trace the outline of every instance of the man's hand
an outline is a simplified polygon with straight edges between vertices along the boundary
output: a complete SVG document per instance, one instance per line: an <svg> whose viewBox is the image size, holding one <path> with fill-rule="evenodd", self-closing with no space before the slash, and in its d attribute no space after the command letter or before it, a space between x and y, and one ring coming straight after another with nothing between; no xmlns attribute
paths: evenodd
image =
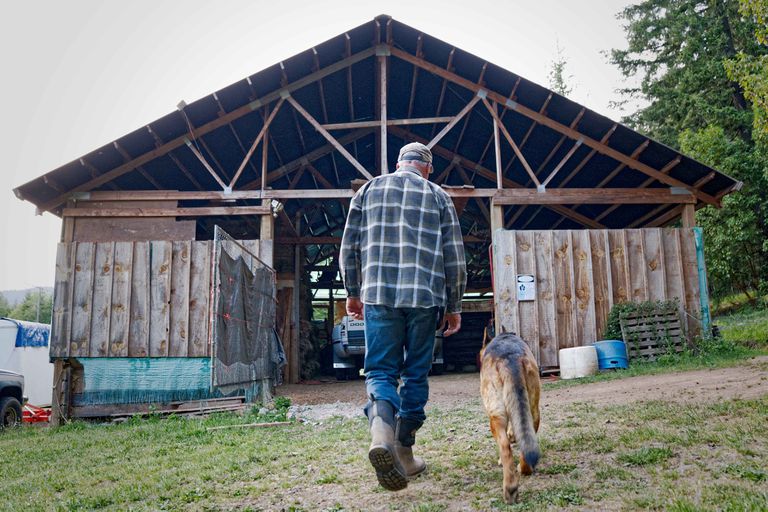
<svg viewBox="0 0 768 512"><path fill-rule="evenodd" d="M458 332L461 327L461 313L448 313L450 314L445 314L441 328L447 327L443 333L443 337L447 337Z"/></svg>
<svg viewBox="0 0 768 512"><path fill-rule="evenodd" d="M349 297L346 301L346 311L348 315L357 320L363 320L363 304L358 297Z"/></svg>

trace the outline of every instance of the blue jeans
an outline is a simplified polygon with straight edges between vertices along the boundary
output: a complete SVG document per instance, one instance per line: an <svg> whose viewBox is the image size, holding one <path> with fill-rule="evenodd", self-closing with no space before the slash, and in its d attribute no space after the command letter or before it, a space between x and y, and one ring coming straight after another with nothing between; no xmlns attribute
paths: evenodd
<svg viewBox="0 0 768 512"><path fill-rule="evenodd" d="M424 408L428 400L429 391L427 378L433 360L434 336L437 325L438 307L424 308L394 308L386 306L364 304L366 351L364 367L366 378L366 390L369 400L365 408L366 416L371 404L371 400L385 400L391 403L402 419L420 425L426 420ZM398 378L403 380L398 394Z"/></svg>

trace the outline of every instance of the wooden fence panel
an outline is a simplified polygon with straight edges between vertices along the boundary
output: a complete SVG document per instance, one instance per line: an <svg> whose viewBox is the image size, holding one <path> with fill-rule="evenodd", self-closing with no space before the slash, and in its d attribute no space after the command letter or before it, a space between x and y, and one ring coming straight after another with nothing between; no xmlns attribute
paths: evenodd
<svg viewBox="0 0 768 512"><path fill-rule="evenodd" d="M595 318L595 313L592 259L589 233L585 230L571 231L571 237L573 246L572 257L574 272L574 288L576 340L597 340L597 330ZM581 344L575 341L576 345Z"/></svg>
<svg viewBox="0 0 768 512"><path fill-rule="evenodd" d="M91 322L93 282L95 247L95 243L78 243L76 249L75 269L72 302L72 317L70 348L69 354L74 357L87 357L89 353L89 346Z"/></svg>
<svg viewBox="0 0 768 512"><path fill-rule="evenodd" d="M541 367L557 366L558 349L586 345L602 339L609 312L616 303L631 301L681 299L681 311L694 333L700 329L698 319L701 315L697 259L693 229L632 229L628 230L550 231L497 231L494 235L494 283L497 326L503 326L505 330L517 332L531 345ZM517 302L517 274L534 274L536 283L536 301Z"/></svg>
<svg viewBox="0 0 768 512"><path fill-rule="evenodd" d="M556 299L552 253L553 247L553 231L548 231L534 232L534 248L536 261L537 297L536 302L538 303L539 363L541 367L558 366L558 338L556 328Z"/></svg>
<svg viewBox="0 0 768 512"><path fill-rule="evenodd" d="M92 304L90 336L88 353L92 357L106 357L108 353L111 312L113 272L113 260L114 242L101 242L96 244L93 277Z"/></svg>
<svg viewBox="0 0 768 512"><path fill-rule="evenodd" d="M566 348L576 346L576 338L574 288L572 250L571 231L554 231L553 236L553 261L556 307L556 319L558 342L559 348Z"/></svg>
<svg viewBox="0 0 768 512"><path fill-rule="evenodd" d="M116 242L114 250L113 277L110 313L110 329L108 353L110 357L127 357L128 353L129 317L131 294L131 285L133 250L133 244L129 242Z"/></svg>
<svg viewBox="0 0 768 512"><path fill-rule="evenodd" d="M518 334L528 343L537 361L540 361L539 350L538 311L536 301L517 301L517 291L515 288L515 294L514 298L517 305L517 314L519 317L519 330ZM535 254L534 247L534 232L530 231L515 231L516 243L516 274L526 274L537 275Z"/></svg>
<svg viewBox="0 0 768 512"><path fill-rule="evenodd" d="M211 268L211 259L212 243L208 241L192 243L190 269L190 286L189 319L190 332L189 337L190 343L188 351L190 357L199 357L209 355L209 314L208 307L210 300Z"/></svg>
<svg viewBox="0 0 768 512"><path fill-rule="evenodd" d="M516 242L514 233L498 231L494 236L500 235L501 239L496 247L499 251L495 256L498 262L494 269L495 290L498 295L497 302L497 319L496 328L497 332L519 332L519 320L516 310Z"/></svg>
<svg viewBox="0 0 768 512"><path fill-rule="evenodd" d="M626 241L625 232L621 230L609 230L607 233L610 251L610 267L613 297L613 304L629 301L630 299L629 267L626 252Z"/></svg>
<svg viewBox="0 0 768 512"><path fill-rule="evenodd" d="M149 357L168 357L169 351L170 311L169 311L171 287L170 278L172 258L172 242L160 241L151 241L150 246L150 267L151 271L150 288L150 318Z"/></svg>
<svg viewBox="0 0 768 512"><path fill-rule="evenodd" d="M59 243L57 249L57 254L52 319L50 338L50 357L66 357L69 353L69 340L72 306L71 294L73 288L76 244Z"/></svg>
<svg viewBox="0 0 768 512"><path fill-rule="evenodd" d="M644 269L646 260L645 256L643 230L639 229L630 229L625 230L626 236L626 251L629 271L630 293L630 300L634 302L641 302L649 300L648 291L648 286Z"/></svg>
<svg viewBox="0 0 768 512"><path fill-rule="evenodd" d="M590 230L589 232L592 261L592 272L594 291L594 300L596 335L596 339L603 339L603 334L609 312L613 305L613 295L611 273L611 267L609 259L609 250L607 232L600 230Z"/></svg>
<svg viewBox="0 0 768 512"><path fill-rule="evenodd" d="M171 284L169 353L170 357L187 357L189 352L189 342L188 338L189 328L190 275L190 265L191 241L174 241L172 247Z"/></svg>
<svg viewBox="0 0 768 512"><path fill-rule="evenodd" d="M666 296L665 262L662 247L661 232L661 228L649 228L641 230L643 236L645 255L645 264L644 266L647 290L647 295L649 300L665 300Z"/></svg>
<svg viewBox="0 0 768 512"><path fill-rule="evenodd" d="M150 352L149 345L150 319L150 284L151 280L150 255L150 242L135 242L133 252L133 267L131 287L131 297L129 319L128 357L148 357Z"/></svg>
<svg viewBox="0 0 768 512"><path fill-rule="evenodd" d="M129 241L125 242L75 242L58 244L50 350L51 357L205 357L210 355L210 320L212 241ZM242 255L248 264L253 264L253 257L234 243L228 242L225 250L236 257ZM258 258L263 247L259 240L245 240L241 244Z"/></svg>

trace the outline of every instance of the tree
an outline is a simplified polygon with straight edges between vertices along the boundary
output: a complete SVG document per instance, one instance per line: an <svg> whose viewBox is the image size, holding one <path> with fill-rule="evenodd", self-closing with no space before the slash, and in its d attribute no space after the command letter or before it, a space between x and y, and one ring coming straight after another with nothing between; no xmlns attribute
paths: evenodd
<svg viewBox="0 0 768 512"><path fill-rule="evenodd" d="M745 140L751 140L752 112L741 85L727 76L725 63L740 53L756 56L768 53L768 48L761 47L755 39L755 21L740 14L737 0L646 0L626 8L618 16L625 24L628 48L611 50L611 62L617 66L626 77L641 77L640 87L622 89L623 93L646 100L649 104L627 118L628 123L667 144L677 148L679 134L687 129L700 130L710 125L722 126L727 135L740 137Z"/></svg>
<svg viewBox="0 0 768 512"><path fill-rule="evenodd" d="M567 96L572 92L573 88L567 82L573 78L573 75L565 76L565 68L567 64L567 60L563 54L563 51L558 42L556 49L556 58L551 64L551 68L549 74L549 81L550 89L563 96Z"/></svg>
<svg viewBox="0 0 768 512"><path fill-rule="evenodd" d="M14 307L9 316L15 319L29 321L38 321L42 323L51 323L52 309L52 295L48 293L43 293L39 291L29 291L21 303ZM39 321L38 318L38 304L39 306Z"/></svg>
<svg viewBox="0 0 768 512"><path fill-rule="evenodd" d="M730 79L738 82L744 91L745 98L752 103L754 115L753 126L753 136L756 142L768 148L768 55L753 56L740 51L736 58L726 62L726 69ZM746 16L754 16L755 30L755 38L761 45L768 45L768 3L763 0L740 0L740 11Z"/></svg>
<svg viewBox="0 0 768 512"><path fill-rule="evenodd" d="M693 157L734 177L750 184L751 190L725 196L722 209L706 208L697 211L697 221L704 231L705 258L713 296L720 297L736 291L742 292L750 299L754 299L754 291L764 294L768 291L766 278L768 271L768 181L763 171L765 161L758 148L740 139L727 137L722 128L712 126L700 131L687 130L680 137L682 150Z"/></svg>
<svg viewBox="0 0 768 512"><path fill-rule="evenodd" d="M8 317L11 310L10 304L4 295L0 294L0 317Z"/></svg>
<svg viewBox="0 0 768 512"><path fill-rule="evenodd" d="M750 294L766 288L765 278L768 272L768 200L768 184L762 169L767 168L766 154L752 138L753 98L736 76L727 74L727 66L737 58L762 58L768 54L768 47L760 44L755 36L761 18L740 13L738 0L646 0L622 10L618 17L624 20L628 43L627 49L612 49L611 59L626 77L640 77L640 87L624 89L623 93L644 99L648 104L627 118L630 124L653 137L688 154L744 183L743 189L724 198L722 209L706 208L697 211L697 221L705 231L705 248L713 296L718 297L736 290Z"/></svg>

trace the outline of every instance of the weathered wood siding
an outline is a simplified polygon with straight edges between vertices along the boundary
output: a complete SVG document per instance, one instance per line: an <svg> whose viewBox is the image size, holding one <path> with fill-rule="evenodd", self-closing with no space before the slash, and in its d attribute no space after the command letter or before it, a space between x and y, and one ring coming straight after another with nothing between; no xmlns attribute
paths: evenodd
<svg viewBox="0 0 768 512"><path fill-rule="evenodd" d="M58 247L50 353L52 358L83 357L204 357L210 355L209 339L212 241L136 241L132 242L83 242L61 243ZM251 240L242 242L250 250L259 255L259 240ZM236 257L243 251L227 247L228 252Z"/></svg>
<svg viewBox="0 0 768 512"><path fill-rule="evenodd" d="M684 313L689 334L698 334L700 326L701 311L696 249L692 229L651 228L647 229L605 230L508 231L500 230L494 233L494 281L497 328L518 333L529 343L541 366L558 366L558 349L586 345L601 339L610 309L616 302L679 299ZM517 301L517 274L534 274L536 282L536 299L532 301Z"/></svg>

